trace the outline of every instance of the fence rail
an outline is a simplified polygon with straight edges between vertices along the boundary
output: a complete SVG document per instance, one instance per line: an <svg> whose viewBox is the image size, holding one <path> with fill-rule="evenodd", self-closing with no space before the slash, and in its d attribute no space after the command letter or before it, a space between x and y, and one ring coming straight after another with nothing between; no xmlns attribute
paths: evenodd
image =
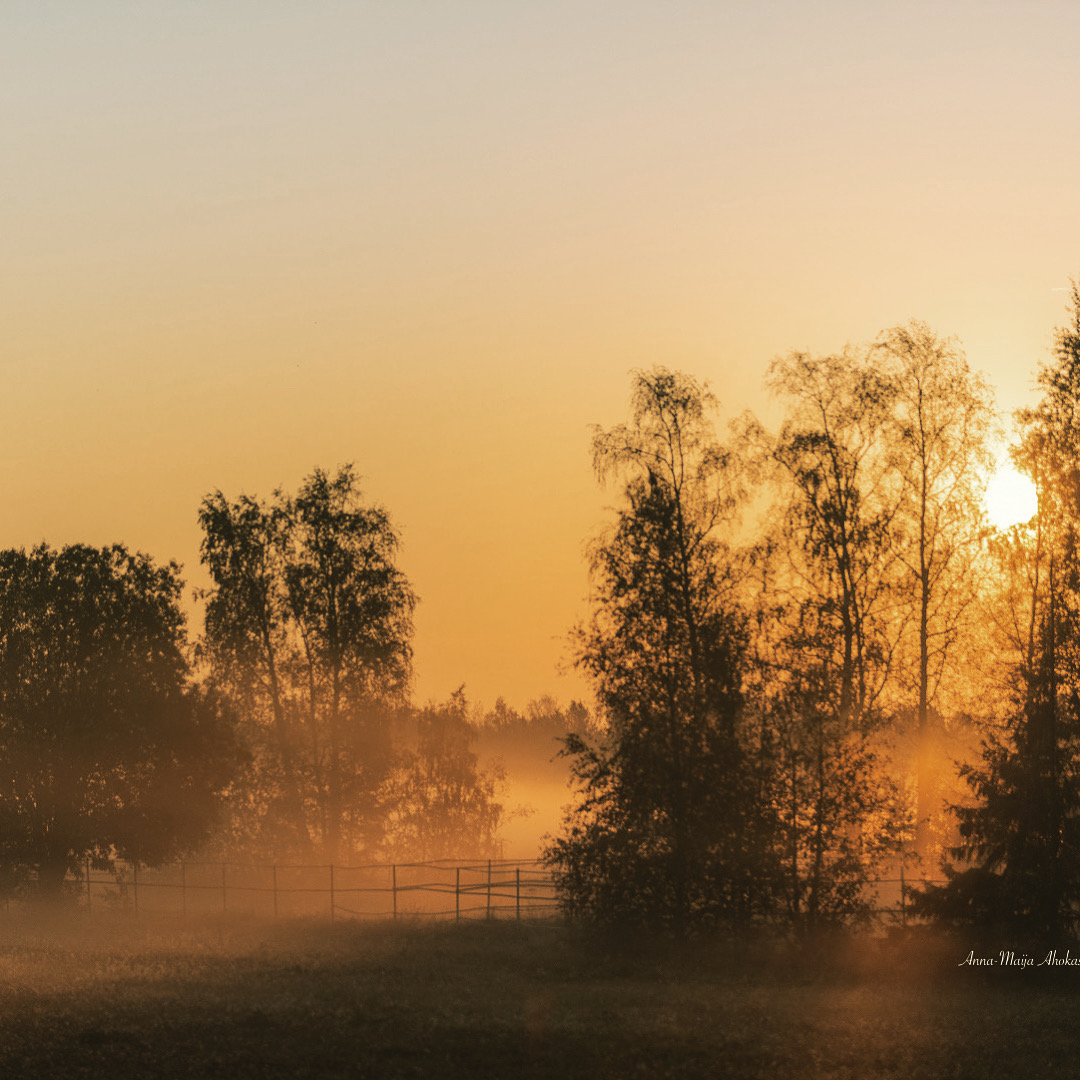
<svg viewBox="0 0 1080 1080"><path fill-rule="evenodd" d="M185 862L154 869L119 862L114 871L98 870L86 863L80 877L69 882L86 909L127 909L140 913L187 915L223 913L275 916L306 915L359 918L397 918L406 916L521 919L553 916L558 906L552 874L536 861L489 860L477 861L442 860L426 862L349 866L327 865L252 865L223 862Z"/></svg>
<svg viewBox="0 0 1080 1080"><path fill-rule="evenodd" d="M537 860L451 860L354 866L281 864L263 865L223 862L182 862L153 869L118 861L113 870L99 870L86 863L78 876L69 878L67 885L88 912L108 910L179 916L226 914L274 917L384 918L417 917L466 919L530 919L551 917L560 910L552 873ZM905 876L901 869L899 876L864 881L864 894L880 926L906 926L911 915L905 887L941 883L935 879Z"/></svg>

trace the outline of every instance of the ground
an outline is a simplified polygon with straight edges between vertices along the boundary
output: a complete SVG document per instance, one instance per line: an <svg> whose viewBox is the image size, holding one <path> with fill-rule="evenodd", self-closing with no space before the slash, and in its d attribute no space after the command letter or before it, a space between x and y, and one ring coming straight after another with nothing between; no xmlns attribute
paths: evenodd
<svg viewBox="0 0 1080 1080"><path fill-rule="evenodd" d="M961 943L830 942L811 956L776 945L695 942L691 947L599 941L552 924L283 921L150 922L104 916L66 921L0 914L0 1077L131 1077L440 1077L618 1077L919 1078L1074 1077L1080 1037L1074 1021L1080 997L1079 969L978 969L956 966L968 953Z"/></svg>

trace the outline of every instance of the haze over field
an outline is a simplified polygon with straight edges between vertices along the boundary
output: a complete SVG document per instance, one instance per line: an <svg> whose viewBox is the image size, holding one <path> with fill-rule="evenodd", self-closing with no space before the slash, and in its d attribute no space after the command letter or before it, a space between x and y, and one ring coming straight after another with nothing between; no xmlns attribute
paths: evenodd
<svg viewBox="0 0 1080 1080"><path fill-rule="evenodd" d="M709 380L730 416L748 407L771 417L761 380L772 357L796 348L825 353L916 317L962 342L973 366L986 372L1004 409L1031 401L1030 379L1064 313L1068 277L1080 273L1074 186L1080 167L1074 51L1080 12L1073 3L813 4L492 3L192 3L68 3L7 3L0 12L1 293L4 546L114 542L183 562L189 584L203 585L196 510L204 494L292 490L315 467L354 461L367 495L385 504L404 538L400 564L418 593L415 697L442 698L464 681L473 699L582 696L582 681L555 673L567 628L585 612L585 546L609 501L589 472L590 425L624 417L628 369L662 363Z"/></svg>

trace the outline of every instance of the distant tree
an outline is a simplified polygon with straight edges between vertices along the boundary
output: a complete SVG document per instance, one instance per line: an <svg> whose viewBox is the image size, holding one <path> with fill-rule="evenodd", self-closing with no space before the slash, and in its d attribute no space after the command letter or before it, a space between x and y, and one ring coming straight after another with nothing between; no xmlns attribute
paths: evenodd
<svg viewBox="0 0 1080 1080"><path fill-rule="evenodd" d="M481 746L500 758L524 767L533 766L547 771L562 748L564 738L572 732L582 736L596 733L595 722L588 708L574 699L564 709L548 694L528 702L520 712L507 705L502 698L497 699L494 706L483 716L479 729ZM554 762L559 768L565 768L565 762Z"/></svg>
<svg viewBox="0 0 1080 1080"><path fill-rule="evenodd" d="M497 732L532 733L538 732L544 735L551 733L562 736L571 731L585 732L592 721L588 708L581 701L573 700L564 708L550 695L546 694L527 702L524 710L520 712L511 707L499 696L495 704L483 717L483 726Z"/></svg>
<svg viewBox="0 0 1080 1080"><path fill-rule="evenodd" d="M498 832L505 813L497 794L503 775L497 767L482 768L474 748L479 730L470 722L468 704L462 687L447 702L429 705L415 713L415 749L406 751L391 779L385 799L388 811L384 849L393 860L427 860L443 858L491 858L498 854Z"/></svg>
<svg viewBox="0 0 1080 1080"><path fill-rule="evenodd" d="M1001 663L1010 665L1012 694L1005 713L987 731L981 763L962 769L977 803L956 808L962 841L953 852L962 868L950 868L947 886L924 890L917 901L922 911L944 921L1006 925L1014 932L1051 941L1078 927L1080 904L1080 291L1073 285L1072 325L1059 330L1052 360L1040 370L1041 402L1017 415L1024 431L1013 458L1035 481L1039 506L1033 523L1016 527L996 545L1008 581L1006 613L996 624L1006 637Z"/></svg>
<svg viewBox="0 0 1080 1080"><path fill-rule="evenodd" d="M230 718L216 696L196 689L189 681L184 621L178 604L182 587L177 565L157 566L146 555L132 555L119 545L98 549L75 544L58 550L42 545L30 551L0 551L0 860L10 868L35 869L42 894L56 896L68 871L78 871L87 857L100 865L118 856L144 863L158 863L197 846L208 836L239 757Z"/></svg>
<svg viewBox="0 0 1080 1080"><path fill-rule="evenodd" d="M592 551L593 617L575 633L578 663L592 679L608 734L597 746L578 734L568 735L566 747L579 788L579 800L546 854L571 914L591 921L632 923L684 932L695 926L750 919L760 912L768 859L759 842L764 814L742 738L742 668L745 639L744 618L735 600L731 563L719 530L731 520L736 504L733 461L714 439L709 413L714 404L710 392L690 377L660 368L634 374L632 423L593 434L594 465L600 477L625 476L624 502L613 528Z"/></svg>
<svg viewBox="0 0 1080 1080"><path fill-rule="evenodd" d="M202 553L214 584L208 592L204 650L214 681L232 695L248 720L256 755L254 811L260 818L264 842L335 860L379 843L380 791L392 764L388 716L405 702L411 671L413 591L395 563L397 536L384 509L363 503L350 466L332 476L316 469L294 497L278 491L269 505L244 496L231 504L219 491L205 498L199 514L204 533Z"/></svg>

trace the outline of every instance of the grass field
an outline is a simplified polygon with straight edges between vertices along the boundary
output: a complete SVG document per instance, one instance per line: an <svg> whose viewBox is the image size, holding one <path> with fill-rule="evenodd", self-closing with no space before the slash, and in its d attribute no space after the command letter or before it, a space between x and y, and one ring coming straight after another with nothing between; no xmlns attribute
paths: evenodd
<svg viewBox="0 0 1080 1080"><path fill-rule="evenodd" d="M1080 969L976 970L956 966L966 953L962 945L884 947L878 942L822 947L814 959L775 948L697 944L689 948L600 944L550 924L479 923L203 922L182 925L98 919L61 923L8 916L0 920L0 1077L70 1077L701 1077L916 1078L1075 1077L1080 1046Z"/></svg>

